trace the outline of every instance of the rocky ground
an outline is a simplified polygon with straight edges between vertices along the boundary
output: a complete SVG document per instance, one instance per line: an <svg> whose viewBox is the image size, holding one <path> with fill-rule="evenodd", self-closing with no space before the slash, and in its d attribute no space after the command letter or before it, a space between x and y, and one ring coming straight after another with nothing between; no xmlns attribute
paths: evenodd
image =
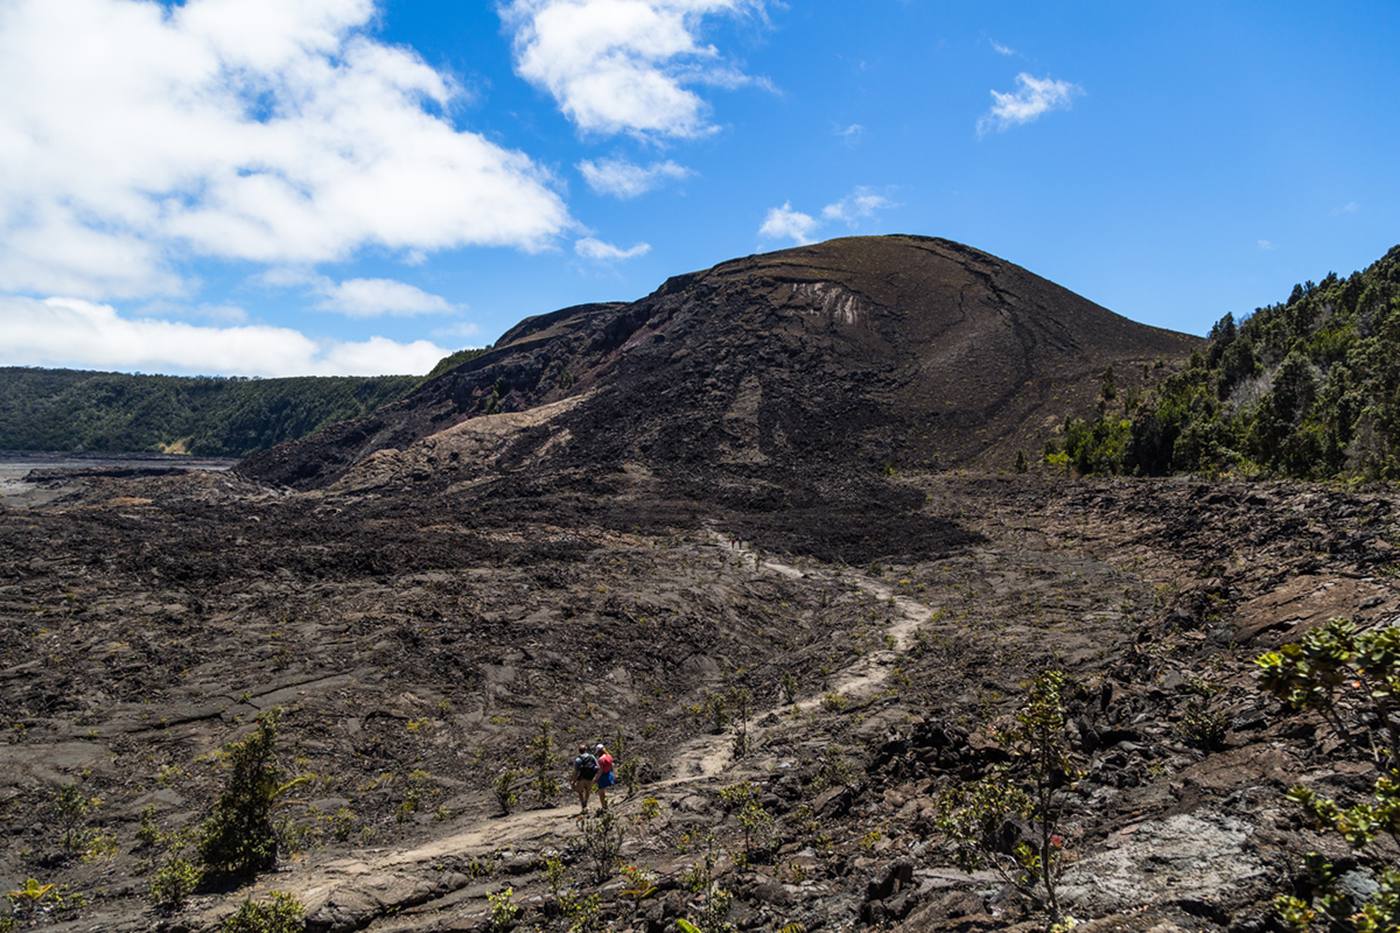
<svg viewBox="0 0 1400 933"><path fill-rule="evenodd" d="M311 930L458 930L486 928L489 894L510 885L525 929L567 927L545 865L559 857L564 898L599 893L599 928L663 930L701 909L693 870L707 861L735 899L728 920L745 929L844 929L872 924L914 930L1037 929L992 876L959 872L933 821L932 799L943 786L978 775L1000 755L987 725L1013 709L1030 672L1054 665L1073 675L1074 745L1086 771L1070 806L1066 902L1085 930L1267 930L1269 897L1286 888L1302 851L1319 844L1281 795L1293 781L1344 783L1352 769L1308 720L1284 717L1253 687L1250 658L1336 614L1378 622L1396 613L1394 496L1299 485L1069 480L1059 477L945 473L830 479L841 494L773 505L734 494L741 482L661 480L641 468L611 472L417 484L391 493L365 485L289 494L227 474L74 478L47 504L8 503L0 513L0 726L0 888L35 878L81 896L41 925L72 930L210 929L249 894L288 890L305 904ZM268 709L281 709L281 761L301 781L281 805L285 850L278 869L243 890L197 894L185 911L161 916L145 900L158 848L141 840L141 817L168 833L205 814L222 779L217 751ZM521 805L500 816L491 786L501 768L526 768L526 744L544 723L559 747L587 739L622 744L639 786L614 800L627 832L622 857L652 880L591 879L570 807L541 805L520 777ZM734 724L715 733L706 702L741 686L753 696L748 755L734 758ZM719 791L751 781L774 825L744 858L743 830ZM54 805L60 786L77 784L94 804L66 827ZM1203 710L1229 727L1217 744L1198 742Z"/></svg>

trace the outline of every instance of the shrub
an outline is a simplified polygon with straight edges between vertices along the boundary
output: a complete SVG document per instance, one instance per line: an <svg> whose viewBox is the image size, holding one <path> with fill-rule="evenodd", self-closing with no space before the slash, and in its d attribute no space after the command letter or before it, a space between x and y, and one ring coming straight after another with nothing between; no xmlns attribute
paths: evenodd
<svg viewBox="0 0 1400 933"><path fill-rule="evenodd" d="M611 810L601 810L591 815L585 815L580 821L582 847L592 867L592 875L595 883L601 884L611 877L621 853L624 837L624 826Z"/></svg>
<svg viewBox="0 0 1400 933"><path fill-rule="evenodd" d="M1066 921L1059 907L1057 886L1063 870L1064 835L1061 826L1066 790L1077 778L1066 731L1066 713L1063 698L1066 680L1062 672L1052 671L1040 675L1032 684L1010 727L999 732L999 741L1011 757L1010 766L994 769L978 780L953 786L940 795L937 804L937 823L952 844L956 861L966 870L990 868L1028 902L1045 913L1051 925ZM1004 826L1024 820L1031 838L1016 842L1007 853L1003 838Z"/></svg>
<svg viewBox="0 0 1400 933"><path fill-rule="evenodd" d="M182 908L201 882L203 873L195 862L178 853L167 858L155 874L148 889L148 899L154 907L163 912L173 912Z"/></svg>
<svg viewBox="0 0 1400 933"><path fill-rule="evenodd" d="M251 736L225 746L224 752L228 771L222 791L210 815L201 826L198 851L207 881L219 881L243 879L275 866L278 852L278 838L272 817L275 802L285 790L275 755L278 717L275 712L261 716Z"/></svg>
<svg viewBox="0 0 1400 933"><path fill-rule="evenodd" d="M1296 642L1256 658L1261 685L1292 710L1316 712L1337 736L1376 765L1370 798L1348 806L1300 785L1288 792L1315 826L1337 832L1354 851L1359 861L1377 870L1377 889L1364 899L1341 888L1333 865L1317 853L1310 853L1305 867L1302 895L1281 895L1274 905L1283 922L1298 931L1353 930L1363 933L1387 933L1400 929L1400 866L1374 844L1383 835L1391 852L1400 839L1400 730L1396 717L1400 710L1400 627L1387 627L1360 634L1349 620L1335 619Z"/></svg>
<svg viewBox="0 0 1400 933"><path fill-rule="evenodd" d="M141 848L153 848L162 841L163 835L155 818L155 805L148 805L141 810L139 817L139 826L135 836Z"/></svg>
<svg viewBox="0 0 1400 933"><path fill-rule="evenodd" d="M597 928L598 920L601 908L601 897L595 893L585 896L573 896L569 897L565 906L565 910L568 921L567 933L590 933Z"/></svg>
<svg viewBox="0 0 1400 933"><path fill-rule="evenodd" d="M499 772L493 785L493 794L502 815L508 815L518 800L518 795L514 788L514 783L518 775L514 769L506 768Z"/></svg>
<svg viewBox="0 0 1400 933"><path fill-rule="evenodd" d="M649 796L642 799L639 813L636 819L639 824L644 827L649 825L661 816L661 804L657 797Z"/></svg>
<svg viewBox="0 0 1400 933"><path fill-rule="evenodd" d="M432 778L430 772L420 769L416 769L408 773L403 796L396 810L396 821L402 823L409 821L419 812L425 797L434 797L440 792L431 784Z"/></svg>
<svg viewBox="0 0 1400 933"><path fill-rule="evenodd" d="M100 797L88 794L80 782L61 786L55 793L50 804L50 817L60 833L60 843L67 853L76 853L86 848L89 836L86 824L92 812L100 807L102 802Z"/></svg>
<svg viewBox="0 0 1400 933"><path fill-rule="evenodd" d="M733 904L732 894L718 883L715 870L717 862L712 837L706 840L706 849L703 857L691 865L682 878L682 882L691 895L688 917L676 920L680 930L690 933L731 933L736 927L727 919Z"/></svg>
<svg viewBox="0 0 1400 933"><path fill-rule="evenodd" d="M562 908L564 904L565 892L565 867L561 859L554 853L545 858L545 869L546 881L551 901L556 905Z"/></svg>
<svg viewBox="0 0 1400 933"><path fill-rule="evenodd" d="M736 817L743 835L745 857L753 858L771 849L775 841L774 818L757 799L750 799L739 810Z"/></svg>
<svg viewBox="0 0 1400 933"><path fill-rule="evenodd" d="M721 734L725 731L727 724L727 710L724 697L719 694L709 694L706 699L704 706L704 710L711 722L711 731L717 735Z"/></svg>
<svg viewBox="0 0 1400 933"><path fill-rule="evenodd" d="M1216 750L1222 747L1228 730L1229 719L1223 711L1212 708L1206 699L1193 699L1187 703L1182 718L1177 727L1177 732L1186 743L1196 748L1206 751Z"/></svg>
<svg viewBox="0 0 1400 933"><path fill-rule="evenodd" d="M780 679L780 685L783 697L784 703L788 705L793 705L797 702L798 688L798 684L796 678L789 672L785 672Z"/></svg>
<svg viewBox="0 0 1400 933"><path fill-rule="evenodd" d="M302 933L305 927L303 906L294 896L281 892L273 892L267 900L259 901L245 900L237 912L226 919L221 928L221 933Z"/></svg>
<svg viewBox="0 0 1400 933"><path fill-rule="evenodd" d="M488 924L490 929L494 931L505 931L512 928L520 917L521 909L513 900L513 888L509 886L498 892L488 893L489 915Z"/></svg>
<svg viewBox="0 0 1400 933"><path fill-rule="evenodd" d="M650 763L647 759L637 756L633 756L621 761L617 766L618 770L619 780L626 788L626 800L634 797L638 790L654 776Z"/></svg>
<svg viewBox="0 0 1400 933"><path fill-rule="evenodd" d="M356 814L349 806L341 806L332 814L327 819L333 839L339 842L347 842L356 828L357 820Z"/></svg>
<svg viewBox="0 0 1400 933"><path fill-rule="evenodd" d="M556 748L551 733L549 723L540 723L539 730L530 740L527 751L531 766L531 785L541 806L552 806L561 791L561 784L556 773Z"/></svg>

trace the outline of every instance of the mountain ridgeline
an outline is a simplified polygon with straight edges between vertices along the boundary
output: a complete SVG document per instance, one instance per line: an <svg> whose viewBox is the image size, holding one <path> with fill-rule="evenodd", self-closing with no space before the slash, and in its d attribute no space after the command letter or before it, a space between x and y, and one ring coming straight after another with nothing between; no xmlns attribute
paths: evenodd
<svg viewBox="0 0 1400 933"><path fill-rule="evenodd" d="M1123 390L1106 382L1097 417L1069 417L1061 440L1048 446L1046 458L1085 472L1157 475L1179 472L1223 473L1320 479L1344 476L1392 479L1400 477L1400 249L1398 245L1371 266L1344 279L1331 272L1324 279L1295 286L1286 301L1258 309L1241 323L1228 314L1211 330L1209 344L1192 355L1187 366L1147 393Z"/></svg>
<svg viewBox="0 0 1400 933"><path fill-rule="evenodd" d="M251 457L239 469L251 479L306 488L342 483L380 483L408 476L464 479L487 463L508 471L529 464L567 470L637 466L672 477L728 476L741 495L756 495L757 484L800 476L826 478L911 467L995 466L1009 464L1019 449L1035 450L1067 413L1091 414L1102 374L1108 367L1141 379L1158 358L1184 359L1200 339L1134 323L1006 261L944 239L891 236L849 238L726 262L708 270L673 278L641 301L575 306L521 322L483 354L426 382L404 398L368 415Z"/></svg>
<svg viewBox="0 0 1400 933"><path fill-rule="evenodd" d="M16 450L130 452L167 451L209 456L241 456L309 433L325 425L364 414L408 392L422 380L414 376L348 377L310 377L253 379L162 376L15 367L0 369L0 449Z"/></svg>

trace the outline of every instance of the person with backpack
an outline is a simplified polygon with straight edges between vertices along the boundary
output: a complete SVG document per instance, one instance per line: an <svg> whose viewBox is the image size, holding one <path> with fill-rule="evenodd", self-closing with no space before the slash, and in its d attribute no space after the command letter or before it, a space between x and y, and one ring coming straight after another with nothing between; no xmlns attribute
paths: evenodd
<svg viewBox="0 0 1400 933"><path fill-rule="evenodd" d="M590 753L586 744L579 744L579 753L573 761L573 785L579 800L581 813L586 813L595 777L599 769L599 764L594 755ZM600 790L600 801L602 796Z"/></svg>
<svg viewBox="0 0 1400 933"><path fill-rule="evenodd" d="M606 790L616 784L616 777L614 767L614 760L603 744L599 743L594 750L598 771L595 783L596 783L598 796L602 809L607 809Z"/></svg>

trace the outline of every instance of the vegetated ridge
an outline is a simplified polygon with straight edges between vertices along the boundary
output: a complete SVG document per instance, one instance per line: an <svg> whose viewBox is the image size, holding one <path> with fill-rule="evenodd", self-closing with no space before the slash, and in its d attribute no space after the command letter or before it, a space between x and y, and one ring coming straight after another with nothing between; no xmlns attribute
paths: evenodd
<svg viewBox="0 0 1400 933"><path fill-rule="evenodd" d="M450 456L446 432L477 416L539 411L535 425L494 452L504 464L538 460L590 468L636 462L680 475L708 465L734 475L765 476L847 467L939 467L1010 463L1018 449L1036 450L1065 413L1090 411L1103 372L1112 367L1131 382L1157 359L1185 357L1199 342L1193 337L1134 323L1004 260L951 241L907 236L849 238L726 262L706 271L674 277L639 302L582 305L527 319L503 335L492 349L422 385L407 396L370 414L249 459L241 468L249 478L303 488L323 486L370 467L375 452L432 446L437 452L414 463L440 476L472 467L477 457Z"/></svg>
<svg viewBox="0 0 1400 933"><path fill-rule="evenodd" d="M410 391L423 380L414 376L344 377L303 377L260 379L146 375L23 367L0 367L0 449L15 450L132 452L161 451L211 456L239 456L308 434L326 425L366 414ZM479 351L466 350L445 359L455 365Z"/></svg>
<svg viewBox="0 0 1400 933"><path fill-rule="evenodd" d="M1048 450L1083 472L1119 472L1159 475L1175 472L1223 472L1305 478L1351 476L1394 479L1400 475L1400 245L1372 265L1343 279L1332 272L1320 281L1295 285L1287 301L1260 308L1240 323L1228 314L1212 328L1209 345L1192 355L1188 366L1148 394L1122 393L1105 400L1099 417L1087 420L1072 417L1066 422L1063 442Z"/></svg>

